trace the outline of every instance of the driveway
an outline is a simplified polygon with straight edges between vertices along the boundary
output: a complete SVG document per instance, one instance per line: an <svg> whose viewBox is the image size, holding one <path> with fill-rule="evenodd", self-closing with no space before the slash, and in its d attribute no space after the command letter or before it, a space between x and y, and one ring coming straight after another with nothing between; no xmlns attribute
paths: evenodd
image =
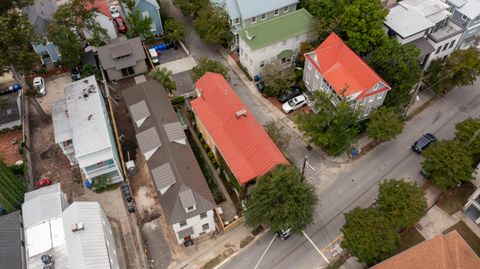
<svg viewBox="0 0 480 269"><path fill-rule="evenodd" d="M46 114L51 115L51 105L55 102L64 98L64 86L72 82L70 71L56 76L49 78L45 81L46 87L46 95L41 97L37 97L38 101L46 113ZM31 109L32 113L36 113L36 109Z"/></svg>
<svg viewBox="0 0 480 269"><path fill-rule="evenodd" d="M168 70L172 71L172 74L175 74L191 70L196 64L196 63L195 59L191 56L187 56L187 57L173 61L158 65L157 69L165 68Z"/></svg>

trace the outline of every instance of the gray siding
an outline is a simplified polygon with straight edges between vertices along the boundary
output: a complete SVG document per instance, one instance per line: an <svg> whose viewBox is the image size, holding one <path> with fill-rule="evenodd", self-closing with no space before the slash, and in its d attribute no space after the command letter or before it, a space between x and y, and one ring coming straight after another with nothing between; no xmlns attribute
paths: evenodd
<svg viewBox="0 0 480 269"><path fill-rule="evenodd" d="M465 20L462 19L463 14L457 10L456 10L452 12L453 14L450 18L450 20L459 26L465 29L466 29L456 47L461 49L465 48L471 44L473 37L478 36L480 35L480 21L472 20L468 18Z"/></svg>

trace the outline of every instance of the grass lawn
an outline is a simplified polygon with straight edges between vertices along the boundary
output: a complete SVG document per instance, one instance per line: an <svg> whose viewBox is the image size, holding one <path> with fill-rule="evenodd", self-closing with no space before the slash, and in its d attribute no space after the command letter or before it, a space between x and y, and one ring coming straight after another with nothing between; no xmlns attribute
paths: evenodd
<svg viewBox="0 0 480 269"><path fill-rule="evenodd" d="M476 189L474 185L470 183L466 183L460 187L452 190L447 193L440 198L436 205L447 213L451 215L455 213L461 209L465 204L470 196Z"/></svg>
<svg viewBox="0 0 480 269"><path fill-rule="evenodd" d="M475 252L478 255L480 255L480 238L462 221L461 221L449 228L444 231L443 234L446 234L451 231L456 230L462 237L467 243Z"/></svg>
<svg viewBox="0 0 480 269"><path fill-rule="evenodd" d="M419 233L415 227L411 227L406 230L400 234L400 240L398 250L397 248L397 253L399 253L411 247L416 245L421 242L425 240L423 236Z"/></svg>

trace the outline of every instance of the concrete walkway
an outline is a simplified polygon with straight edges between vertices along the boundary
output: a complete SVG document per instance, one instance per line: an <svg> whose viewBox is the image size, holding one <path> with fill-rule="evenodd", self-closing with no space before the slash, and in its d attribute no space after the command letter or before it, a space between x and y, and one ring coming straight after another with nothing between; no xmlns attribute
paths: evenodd
<svg viewBox="0 0 480 269"><path fill-rule="evenodd" d="M173 72L171 74L175 74L191 70L195 65L196 67L196 61L191 55L184 58L177 60L158 65L156 69L160 69L165 68Z"/></svg>

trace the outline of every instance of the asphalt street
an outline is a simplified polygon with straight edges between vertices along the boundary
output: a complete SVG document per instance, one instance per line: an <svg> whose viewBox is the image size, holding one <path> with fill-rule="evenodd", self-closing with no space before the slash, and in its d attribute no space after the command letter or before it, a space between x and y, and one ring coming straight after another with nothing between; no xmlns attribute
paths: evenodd
<svg viewBox="0 0 480 269"><path fill-rule="evenodd" d="M480 117L480 82L476 82L473 86L456 88L407 123L403 133L394 140L382 144L358 160L347 164L323 164L307 179L316 186L320 201L316 209L315 222L306 231L316 245L321 249L327 245L339 235L340 229L344 222L343 213L355 207L368 207L373 203L377 193L378 182L387 178L404 178L422 184L424 180L419 174L422 160L421 156L411 151L410 145L424 133L429 132L433 133L440 139L451 139L454 135L454 127L456 123L470 117ZM285 241L276 240L261 262L259 268L319 268L326 264L309 242L301 235L296 235ZM254 268L256 263L271 239L269 234L264 236L224 264L219 268Z"/></svg>

